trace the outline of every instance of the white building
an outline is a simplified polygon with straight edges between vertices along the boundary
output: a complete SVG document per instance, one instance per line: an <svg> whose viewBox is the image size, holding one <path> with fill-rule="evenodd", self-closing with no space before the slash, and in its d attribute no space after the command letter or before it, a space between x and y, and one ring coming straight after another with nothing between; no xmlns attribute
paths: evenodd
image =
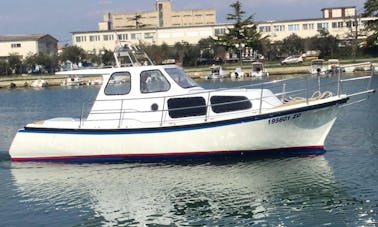
<svg viewBox="0 0 378 227"><path fill-rule="evenodd" d="M58 40L50 35L46 34L32 34L30 35L0 35L0 58L5 58L13 54L18 55L23 57L23 58L29 55L37 54L41 52L52 55L57 53L57 46Z"/></svg>
<svg viewBox="0 0 378 227"><path fill-rule="evenodd" d="M135 29L127 29L92 31L72 32L72 44L80 47L89 52L98 53L102 48L113 50L118 43L129 42L136 44L140 43L160 45L164 43L171 45L183 41L193 44L197 44L199 40L210 36L214 38L227 32L227 28L232 27L234 24L217 24L213 25L202 25L180 26L162 27ZM302 38L312 37L318 35L320 30L327 30L331 35L336 36L340 39L349 39L352 32L358 31L359 39L365 39L368 34L364 30L366 22L375 18L365 18L357 16L355 7L340 7L336 8L326 8L322 9L323 17L314 19L287 20L279 21L271 21L257 22L257 28L263 37L267 35L272 42L280 41L293 34L295 34Z"/></svg>

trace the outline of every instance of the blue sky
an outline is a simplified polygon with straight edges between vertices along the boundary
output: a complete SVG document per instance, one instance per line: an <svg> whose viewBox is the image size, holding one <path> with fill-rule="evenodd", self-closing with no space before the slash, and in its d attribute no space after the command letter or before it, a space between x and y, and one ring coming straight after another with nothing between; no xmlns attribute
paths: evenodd
<svg viewBox="0 0 378 227"><path fill-rule="evenodd" d="M0 35L44 33L50 34L56 38L62 43L70 42L71 38L71 32L76 31L88 31L97 30L97 23L102 20L103 13L107 11L113 12L126 11L147 11L154 10L155 0L62 0L58 1L54 0L1 0L0 7ZM356 6L358 12L362 12L365 0L239 0L242 4L242 9L246 11L246 15L253 15L255 21L282 20L313 18L320 18L322 15L320 10L323 8L345 6ZM227 22L226 17L227 13L233 13L230 5L236 0L172 0L172 8L175 10L185 9L212 8L217 10L217 22L222 23Z"/></svg>

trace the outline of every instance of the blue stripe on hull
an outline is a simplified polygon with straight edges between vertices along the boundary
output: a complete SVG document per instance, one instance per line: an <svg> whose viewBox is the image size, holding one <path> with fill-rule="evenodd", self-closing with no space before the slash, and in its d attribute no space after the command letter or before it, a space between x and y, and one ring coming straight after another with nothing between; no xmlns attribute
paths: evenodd
<svg viewBox="0 0 378 227"><path fill-rule="evenodd" d="M70 129L48 128L32 128L26 127L17 131L23 133L42 133L65 134L96 134L101 135L124 134L139 134L162 133L193 130L225 126L237 124L261 120L292 114L296 113L300 113L317 109L320 109L340 104L343 104L347 102L348 98L338 100L321 104L308 106L291 110L284 111L254 116L235 119L222 121L218 122L210 122L198 124L179 126L175 126L155 128L129 129Z"/></svg>
<svg viewBox="0 0 378 227"><path fill-rule="evenodd" d="M285 148L268 150L242 151L233 151L211 152L204 152L177 154L165 154L151 155L147 154L135 155L105 155L91 156L47 157L25 158L12 158L12 161L24 162L28 161L43 162L51 162L74 163L108 163L131 162L150 162L173 161L190 161L213 160L221 160L227 158L234 158L240 160L262 157L292 156L311 155L320 155L325 153L327 151L321 146L316 146L314 147L305 147Z"/></svg>

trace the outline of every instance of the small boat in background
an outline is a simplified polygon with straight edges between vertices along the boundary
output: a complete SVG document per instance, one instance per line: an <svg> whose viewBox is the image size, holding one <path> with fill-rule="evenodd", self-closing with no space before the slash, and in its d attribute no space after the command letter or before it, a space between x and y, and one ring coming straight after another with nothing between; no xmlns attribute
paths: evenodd
<svg viewBox="0 0 378 227"><path fill-rule="evenodd" d="M210 67L211 72L210 75L206 78L211 79L221 79L226 77L226 75L223 70L221 66L219 65L214 65Z"/></svg>
<svg viewBox="0 0 378 227"><path fill-rule="evenodd" d="M34 80L31 85L33 87L38 88L47 87L48 85L47 81L40 79L36 79L38 80Z"/></svg>
<svg viewBox="0 0 378 227"><path fill-rule="evenodd" d="M251 76L254 77L264 77L269 76L269 74L264 66L262 62L253 62L252 65Z"/></svg>
<svg viewBox="0 0 378 227"><path fill-rule="evenodd" d="M313 74L323 75L327 73L328 69L328 67L326 61L322 59L315 59L311 61L310 69L310 73Z"/></svg>
<svg viewBox="0 0 378 227"><path fill-rule="evenodd" d="M360 63L356 63L352 64L342 65L342 68L346 71L344 72L352 73L350 72L363 71L370 71L371 69L371 63L369 62L364 62Z"/></svg>
<svg viewBox="0 0 378 227"><path fill-rule="evenodd" d="M243 72L241 67L236 67L234 72L231 73L230 76L232 79L241 79L245 77L245 73Z"/></svg>
<svg viewBox="0 0 378 227"><path fill-rule="evenodd" d="M61 84L61 86L80 86L84 84L84 83L81 78L82 77L76 76L70 75L72 76L70 76L64 80Z"/></svg>
<svg viewBox="0 0 378 227"><path fill-rule="evenodd" d="M329 59L327 62L327 72L330 73L334 74L335 73L339 72L341 69L340 65L340 61L337 59Z"/></svg>

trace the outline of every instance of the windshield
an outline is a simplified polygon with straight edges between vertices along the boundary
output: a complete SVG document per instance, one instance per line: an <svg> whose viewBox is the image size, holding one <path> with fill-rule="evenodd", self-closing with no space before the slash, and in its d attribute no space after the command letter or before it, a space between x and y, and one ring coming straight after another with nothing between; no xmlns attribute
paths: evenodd
<svg viewBox="0 0 378 227"><path fill-rule="evenodd" d="M184 71L180 68L165 68L166 71L177 84L183 88L186 88L197 87L198 85L193 79L186 75Z"/></svg>

